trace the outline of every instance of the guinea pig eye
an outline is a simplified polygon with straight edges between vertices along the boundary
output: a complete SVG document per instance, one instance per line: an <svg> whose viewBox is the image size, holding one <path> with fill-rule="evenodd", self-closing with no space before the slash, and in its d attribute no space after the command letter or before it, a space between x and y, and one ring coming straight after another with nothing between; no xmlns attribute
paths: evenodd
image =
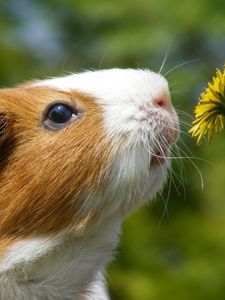
<svg viewBox="0 0 225 300"><path fill-rule="evenodd" d="M64 123L69 121L73 114L73 113L69 107L65 105L61 104L59 104L54 106L49 110L49 111L47 116L50 121L56 123Z"/></svg>
<svg viewBox="0 0 225 300"><path fill-rule="evenodd" d="M81 114L81 112L73 106L69 104L61 103L55 103L49 107L46 111L44 115L43 122L43 124L46 129L53 130L58 130L65 127L66 125Z"/></svg>

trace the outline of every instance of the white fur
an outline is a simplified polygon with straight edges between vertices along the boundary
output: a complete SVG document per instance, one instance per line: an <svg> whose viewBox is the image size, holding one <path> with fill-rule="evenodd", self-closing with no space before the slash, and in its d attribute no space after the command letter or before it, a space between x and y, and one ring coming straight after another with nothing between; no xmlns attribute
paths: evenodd
<svg viewBox="0 0 225 300"><path fill-rule="evenodd" d="M39 300L43 299L56 300L70 300L74 299L103 300L108 299L107 293L102 275L106 263L112 259L113 250L116 246L122 218L136 208L138 204L153 197L166 180L166 171L169 164L169 158L161 165L151 165L152 158L160 148L169 148L171 143L176 142L169 135L173 135L178 129L178 120L170 102L170 98L167 81L160 75L147 70L130 70L113 69L93 72L86 72L38 82L33 85L38 86L47 86L56 88L63 91L76 90L90 94L102 108L106 136L111 140L111 148L114 158L108 169L107 175L109 184L104 199L93 193L87 203L97 205L103 201L106 208L93 228L88 228L79 236L66 232L60 234L52 240L41 237L24 241L16 244L8 251L5 257L0 263L0 300ZM166 109L157 106L154 101L159 98L166 99Z"/></svg>
<svg viewBox="0 0 225 300"><path fill-rule="evenodd" d="M117 243L120 225L120 218L114 215L106 224L96 225L96 227L86 231L84 236L76 236L72 233L63 233L53 239L49 240L45 238L36 238L20 242L13 246L4 259L0 266L0 300L40 300L44 299L53 300L66 300L83 299L81 293L93 300L104 300L108 299L103 276L105 264L112 258L113 251Z"/></svg>

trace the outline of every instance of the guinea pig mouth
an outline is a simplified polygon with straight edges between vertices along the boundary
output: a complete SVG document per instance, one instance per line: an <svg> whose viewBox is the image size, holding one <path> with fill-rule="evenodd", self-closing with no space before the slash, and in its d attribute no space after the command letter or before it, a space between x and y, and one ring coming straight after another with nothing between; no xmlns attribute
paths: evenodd
<svg viewBox="0 0 225 300"><path fill-rule="evenodd" d="M158 139L158 145L155 149L153 153L153 156L150 163L151 166L161 166L167 162L170 157L170 150L177 140L179 135L179 130L178 126L175 125L177 124L173 124L173 126L165 126L162 130Z"/></svg>
<svg viewBox="0 0 225 300"><path fill-rule="evenodd" d="M169 157L170 152L169 149L161 148L163 149L157 149L150 162L150 166L155 166L153 167L162 166L164 164L165 164Z"/></svg>

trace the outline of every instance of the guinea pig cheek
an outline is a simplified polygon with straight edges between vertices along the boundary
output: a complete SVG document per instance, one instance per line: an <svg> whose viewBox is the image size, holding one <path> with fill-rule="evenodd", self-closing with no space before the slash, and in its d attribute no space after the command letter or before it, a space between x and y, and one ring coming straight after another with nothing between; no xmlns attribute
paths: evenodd
<svg viewBox="0 0 225 300"><path fill-rule="evenodd" d="M5 237L5 242L0 239L0 248L3 249L2 242L6 245L4 249L10 247L11 237L22 239L39 235L48 236L56 234L70 228L80 230L87 226L94 218L101 202L94 202L90 195L94 193L99 193L103 188L103 174L109 159L107 143L104 133L101 110L92 98L80 93L72 93L71 97L78 99L87 112L84 118L78 123L74 122L64 129L54 132L38 127L34 129L35 133L31 140L30 135L32 128L23 131L24 144L19 144L11 156L11 164L7 165L1 175L1 191L0 204L2 215L0 222L1 236ZM50 90L49 94L54 96L54 91ZM59 97L57 92L55 99Z"/></svg>

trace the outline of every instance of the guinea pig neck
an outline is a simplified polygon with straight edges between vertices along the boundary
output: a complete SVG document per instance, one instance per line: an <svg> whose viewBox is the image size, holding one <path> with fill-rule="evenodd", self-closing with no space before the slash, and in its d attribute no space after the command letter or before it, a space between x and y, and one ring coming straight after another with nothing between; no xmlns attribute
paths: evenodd
<svg viewBox="0 0 225 300"><path fill-rule="evenodd" d="M4 300L45 299L66 300L79 299L108 299L105 283L103 275L105 266L112 258L118 239L121 222L121 216L114 215L101 222L94 223L78 235L71 232L67 232L61 233L54 237L48 238L41 237L28 239L18 242L9 249L3 259L0 265L0 299Z"/></svg>

